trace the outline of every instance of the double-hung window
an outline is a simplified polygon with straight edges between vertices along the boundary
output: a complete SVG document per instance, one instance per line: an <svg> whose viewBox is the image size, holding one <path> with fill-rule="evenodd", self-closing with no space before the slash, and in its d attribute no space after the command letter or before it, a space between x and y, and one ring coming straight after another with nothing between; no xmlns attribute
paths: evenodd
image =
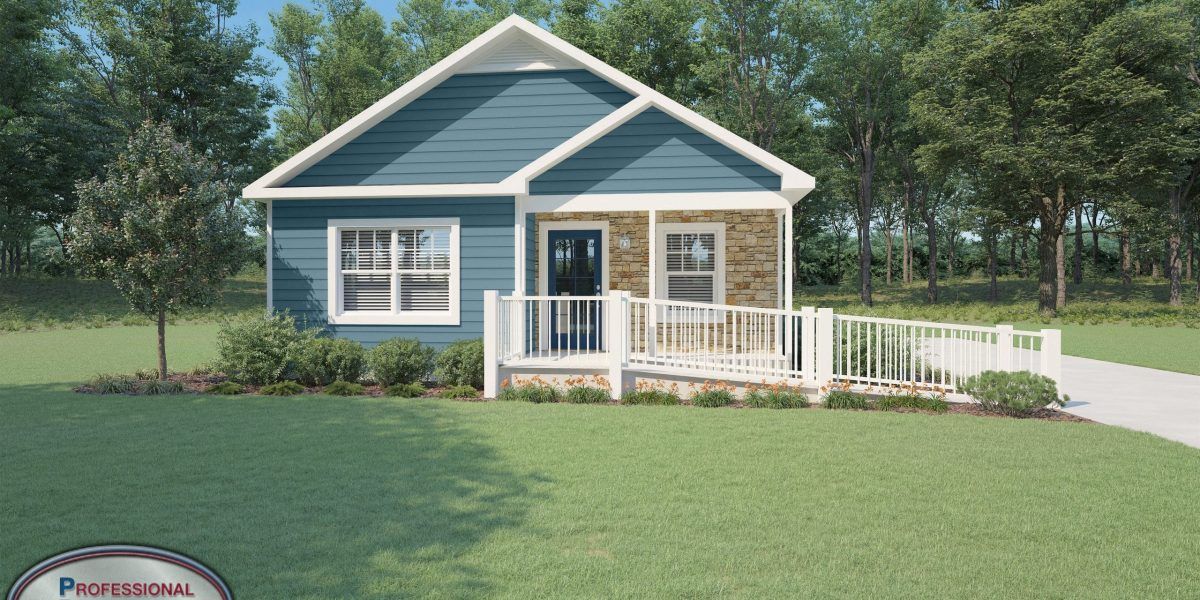
<svg viewBox="0 0 1200 600"><path fill-rule="evenodd" d="M724 303L724 254L725 230L724 223L657 223L657 246L661 255L656 269L658 296L668 300L708 303Z"/></svg>
<svg viewBox="0 0 1200 600"><path fill-rule="evenodd" d="M397 324L459 324L459 219L356 219L330 221L328 231L330 273L329 319L331 323Z"/></svg>

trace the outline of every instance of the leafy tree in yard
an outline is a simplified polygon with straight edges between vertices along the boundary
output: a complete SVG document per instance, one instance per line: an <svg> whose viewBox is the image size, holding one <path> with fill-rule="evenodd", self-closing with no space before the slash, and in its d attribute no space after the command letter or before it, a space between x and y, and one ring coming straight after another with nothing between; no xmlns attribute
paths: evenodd
<svg viewBox="0 0 1200 600"><path fill-rule="evenodd" d="M225 209L231 191L228 184L218 179L216 166L185 143L176 140L169 126L147 122L132 135L124 152L109 166L104 181L96 177L77 186L81 204L71 220L71 254L89 274L110 279L135 310L157 320L158 377L166 378L165 316L187 306L206 306L219 297L221 281L233 273L241 262L247 240L245 225L238 212Z"/></svg>

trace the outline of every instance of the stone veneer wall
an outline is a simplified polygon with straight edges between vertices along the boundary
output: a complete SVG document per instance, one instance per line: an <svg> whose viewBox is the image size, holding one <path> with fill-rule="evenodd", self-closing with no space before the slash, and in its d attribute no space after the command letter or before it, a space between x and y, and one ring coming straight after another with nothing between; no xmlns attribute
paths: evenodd
<svg viewBox="0 0 1200 600"><path fill-rule="evenodd" d="M725 274L726 304L770 308L777 307L778 287L777 274L778 222L773 210L743 210L739 211L705 210L701 211L658 211L658 223L722 222L726 224ZM609 221L608 254L610 289L627 290L634 296L647 297L649 293L649 271L648 212L580 212L576 213L540 213L535 217L538 223L546 221ZM630 249L620 249L619 242L621 235L629 235ZM537 258L540 269L543 253L539 226Z"/></svg>

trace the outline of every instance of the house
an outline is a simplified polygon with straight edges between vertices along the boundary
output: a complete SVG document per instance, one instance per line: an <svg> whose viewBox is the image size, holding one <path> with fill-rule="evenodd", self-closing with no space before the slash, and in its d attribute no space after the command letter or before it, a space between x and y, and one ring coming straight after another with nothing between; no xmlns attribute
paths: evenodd
<svg viewBox="0 0 1200 600"><path fill-rule="evenodd" d="M811 176L518 16L509 17L245 188L243 197L267 204L267 296L269 306L368 345L395 336L415 337L433 346L484 335L484 291L531 296L604 296L611 290L627 291L634 297L776 309L791 308L792 205L815 187ZM564 308L566 320L556 319L539 326L552 338L596 331L603 319L590 307Z"/></svg>

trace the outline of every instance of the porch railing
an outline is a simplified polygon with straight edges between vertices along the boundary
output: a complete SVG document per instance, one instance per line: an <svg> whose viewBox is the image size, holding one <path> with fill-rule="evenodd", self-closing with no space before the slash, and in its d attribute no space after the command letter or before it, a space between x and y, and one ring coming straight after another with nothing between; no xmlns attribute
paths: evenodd
<svg viewBox="0 0 1200 600"><path fill-rule="evenodd" d="M986 370L1029 370L1060 380L1061 343L1059 330L1016 331L1007 325L988 327L834 314L832 310L804 307L796 311L637 298L615 291L606 296L503 296L489 290L484 299L486 393L492 397L498 390L500 366L607 371L616 397L625 370L671 375L746 381L783 381L815 387L834 382L863 387L913 385L955 393L965 378Z"/></svg>

